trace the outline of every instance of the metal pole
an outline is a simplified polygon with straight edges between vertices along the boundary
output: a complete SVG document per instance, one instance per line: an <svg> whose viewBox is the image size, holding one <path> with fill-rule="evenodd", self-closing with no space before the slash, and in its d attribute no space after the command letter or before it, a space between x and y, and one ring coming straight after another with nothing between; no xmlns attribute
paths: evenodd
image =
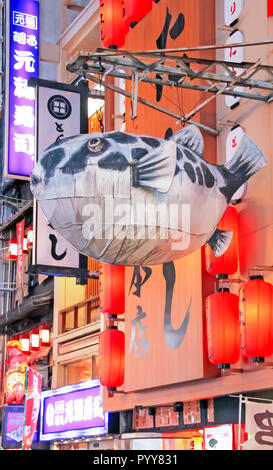
<svg viewBox="0 0 273 470"><path fill-rule="evenodd" d="M147 100L137 96L137 101L158 111L168 115L180 121L184 118L178 114L168 110L168 109L159 106ZM92 75L87 73L87 78L92 81L112 90L123 95L128 98L131 98L131 94L125 90L122 89L104 81ZM187 120L188 123L194 124L199 127L215 136L219 135L218 131L195 121Z"/></svg>

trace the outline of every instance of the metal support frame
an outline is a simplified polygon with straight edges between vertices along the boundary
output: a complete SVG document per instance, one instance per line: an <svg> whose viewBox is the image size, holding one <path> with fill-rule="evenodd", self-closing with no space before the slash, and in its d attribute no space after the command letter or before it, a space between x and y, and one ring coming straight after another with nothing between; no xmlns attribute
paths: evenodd
<svg viewBox="0 0 273 470"><path fill-rule="evenodd" d="M135 119L137 115L137 101L170 116L174 117L180 122L192 123L191 118L220 94L243 98L269 103L273 100L273 66L262 64L260 58L255 62L241 62L243 63L189 57L185 55L177 55L183 52L223 49L248 46L273 44L273 40L260 42L225 44L220 45L204 46L192 48L169 49L141 52L131 52L124 50L117 50L99 49L95 52L81 52L72 58L66 67L68 71L109 88L113 91L122 94L131 100L132 106L131 118ZM149 84L201 92L212 95L186 114L180 115L138 96L138 85L140 81ZM106 75L131 81L132 85L131 93L116 86L111 85L103 80ZM194 121L195 124L214 135L219 135L218 131ZM232 71L233 67L244 71L236 77Z"/></svg>

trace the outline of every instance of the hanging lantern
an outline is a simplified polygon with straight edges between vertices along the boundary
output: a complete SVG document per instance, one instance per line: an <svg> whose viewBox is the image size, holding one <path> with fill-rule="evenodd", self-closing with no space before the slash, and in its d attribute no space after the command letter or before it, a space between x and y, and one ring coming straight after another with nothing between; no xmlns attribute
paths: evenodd
<svg viewBox="0 0 273 470"><path fill-rule="evenodd" d="M18 248L16 239L11 239L8 243L8 259L11 260L17 260L18 254Z"/></svg>
<svg viewBox="0 0 273 470"><path fill-rule="evenodd" d="M27 254L28 252L27 237L24 237L23 242L23 254Z"/></svg>
<svg viewBox="0 0 273 470"><path fill-rule="evenodd" d="M32 248L33 244L33 226L29 226L31 227L28 227L26 231L27 239L27 247L28 249Z"/></svg>
<svg viewBox="0 0 273 470"><path fill-rule="evenodd" d="M251 276L249 281L243 284L240 290L240 302L239 304L240 314L242 350L244 355L251 358L253 362L263 362L264 358L273 354L273 286L269 283L264 281L263 276Z"/></svg>
<svg viewBox="0 0 273 470"><path fill-rule="evenodd" d="M106 386L110 390L112 390L123 385L124 381L124 366L125 344L125 336L124 332L118 330L116 326L110 326L104 331L100 333L99 350L99 356L100 382L102 386Z"/></svg>
<svg viewBox="0 0 273 470"><path fill-rule="evenodd" d="M22 333L19 337L19 341L21 345L22 352L26 355L29 355L30 353L30 341L29 334L27 333Z"/></svg>
<svg viewBox="0 0 273 470"><path fill-rule="evenodd" d="M239 311L239 297L229 292L229 289L224 288L217 291L217 292L207 297L206 303L207 334L209 359L212 364L217 364L219 368L229 368L230 364L234 364L239 360L240 354L240 334Z"/></svg>
<svg viewBox="0 0 273 470"><path fill-rule="evenodd" d="M39 333L38 329L33 329L30 334L30 347L31 351L39 351L40 347L40 340Z"/></svg>
<svg viewBox="0 0 273 470"><path fill-rule="evenodd" d="M122 3L123 3L124 15L124 21L127 28L129 29L129 27L134 27L136 23L140 21L151 9L153 4L153 0L138 0L137 2L134 0L123 0Z"/></svg>
<svg viewBox="0 0 273 470"><path fill-rule="evenodd" d="M220 257L216 257L208 244L207 243L205 249L206 261L206 268L208 273L215 276L218 275L231 275L237 272L238 266L239 251L238 228L238 214L236 209L232 206L228 206L222 218L216 229L233 232L233 236L230 244L226 251Z"/></svg>
<svg viewBox="0 0 273 470"><path fill-rule="evenodd" d="M125 313L125 267L106 264L102 264L101 289L101 312L110 315L117 315Z"/></svg>
<svg viewBox="0 0 273 470"><path fill-rule="evenodd" d="M38 329L39 330L40 344L42 346L46 346L46 347L50 346L50 328L48 324L47 323L43 323Z"/></svg>
<svg viewBox="0 0 273 470"><path fill-rule="evenodd" d="M124 45L125 41L125 36L128 31L128 28L126 29L123 17L123 11L122 0L100 0L100 23L101 37L102 45L106 48L120 48Z"/></svg>

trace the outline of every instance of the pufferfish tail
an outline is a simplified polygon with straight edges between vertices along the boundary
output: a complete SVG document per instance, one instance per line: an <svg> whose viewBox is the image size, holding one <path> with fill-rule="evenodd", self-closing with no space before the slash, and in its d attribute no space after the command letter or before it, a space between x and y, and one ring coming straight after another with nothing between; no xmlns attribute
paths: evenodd
<svg viewBox="0 0 273 470"><path fill-rule="evenodd" d="M232 159L225 164L219 167L226 184L219 190L226 196L228 204L234 194L241 186L245 182L260 169L267 165L267 161L262 152L252 140L245 134L242 139Z"/></svg>

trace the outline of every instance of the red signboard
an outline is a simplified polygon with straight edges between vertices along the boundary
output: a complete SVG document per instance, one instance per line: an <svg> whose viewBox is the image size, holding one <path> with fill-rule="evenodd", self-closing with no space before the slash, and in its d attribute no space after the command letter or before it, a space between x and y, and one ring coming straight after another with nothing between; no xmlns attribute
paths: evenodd
<svg viewBox="0 0 273 470"><path fill-rule="evenodd" d="M267 15L269 18L272 14L273 16L273 0L267 0Z"/></svg>
<svg viewBox="0 0 273 470"><path fill-rule="evenodd" d="M23 252L24 232L24 220L23 220L16 225L17 241L17 267L18 285L21 285L22 276L23 268Z"/></svg>
<svg viewBox="0 0 273 470"><path fill-rule="evenodd" d="M30 450L35 432L36 430L39 412L41 398L42 386L42 376L32 369L28 368L27 371L27 385L26 389L25 410L25 419L23 441L23 450Z"/></svg>

